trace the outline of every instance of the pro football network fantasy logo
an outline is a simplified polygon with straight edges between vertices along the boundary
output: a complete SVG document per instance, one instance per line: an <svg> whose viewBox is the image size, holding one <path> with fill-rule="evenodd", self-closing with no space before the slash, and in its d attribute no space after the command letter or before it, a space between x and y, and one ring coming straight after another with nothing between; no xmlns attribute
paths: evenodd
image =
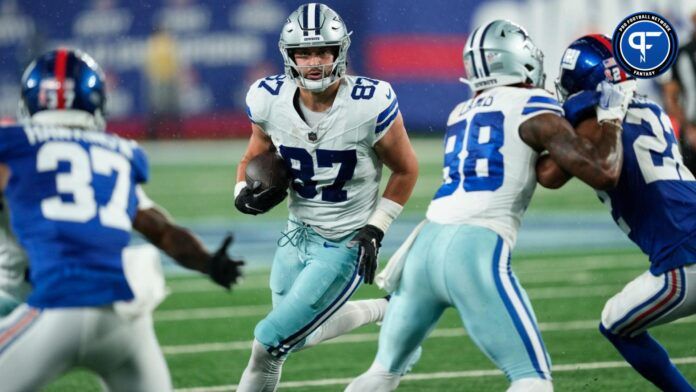
<svg viewBox="0 0 696 392"><path fill-rule="evenodd" d="M639 12L626 17L617 27L614 32L612 42L616 60L625 71L638 78L653 78L667 71L675 61L678 49L678 40L676 32L670 22L658 14L650 12Z"/></svg>

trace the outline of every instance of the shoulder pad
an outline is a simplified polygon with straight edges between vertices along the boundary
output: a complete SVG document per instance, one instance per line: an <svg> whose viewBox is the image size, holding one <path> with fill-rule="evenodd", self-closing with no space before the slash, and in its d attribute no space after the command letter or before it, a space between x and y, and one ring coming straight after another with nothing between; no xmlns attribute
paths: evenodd
<svg viewBox="0 0 696 392"><path fill-rule="evenodd" d="M286 88L294 88L294 82L288 79L286 75L282 74L262 78L251 84L246 97L246 111L250 120L255 123L263 123L268 117L268 113L274 102Z"/></svg>

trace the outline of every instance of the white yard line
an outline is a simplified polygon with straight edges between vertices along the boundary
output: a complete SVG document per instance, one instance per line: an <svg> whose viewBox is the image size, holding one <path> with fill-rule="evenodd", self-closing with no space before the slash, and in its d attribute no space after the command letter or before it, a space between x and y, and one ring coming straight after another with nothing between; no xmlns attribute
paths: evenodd
<svg viewBox="0 0 696 392"><path fill-rule="evenodd" d="M495 376L502 376L502 373L496 369L487 369L483 370L477 370L450 372L416 373L406 375L401 379L404 381L421 381L439 379L475 378ZM589 370L620 368L626 368L630 366L624 361L606 361L604 362L594 362L578 363L555 365L552 370L554 373L563 372L571 372ZM313 380L280 382L279 388L297 388L321 386L342 385L346 385L351 382L353 378L332 378L334 379ZM238 385L222 385L220 386L183 388L175 389L176 392L213 392L236 391ZM684 357L682 358L672 358L673 362L677 364L692 364L696 363L696 357Z"/></svg>
<svg viewBox="0 0 696 392"><path fill-rule="evenodd" d="M174 310L165 310L155 312L154 318L156 322L167 321L202 320L226 318L232 318L253 317L266 315L271 309L271 304L265 305L257 305L241 306L225 307L203 308L198 308Z"/></svg>
<svg viewBox="0 0 696 392"><path fill-rule="evenodd" d="M162 349L165 355L196 354L213 352L250 350L252 341L215 342L199 344L163 346ZM598 328L599 320L578 320L566 322L554 322L540 323L539 327L541 331L546 332L580 330L593 330ZM337 338L323 342L321 345L375 342L378 341L379 333L355 333L341 336ZM429 338L445 338L466 336L466 331L462 328L443 328L435 329L429 336ZM676 323L696 323L696 315L676 321Z"/></svg>
<svg viewBox="0 0 696 392"><path fill-rule="evenodd" d="M271 310L271 304L265 305L237 306L226 307L200 308L169 310L164 310L155 312L155 322L192 320L253 317L264 316ZM527 292L532 300L547 299L566 298L608 297L612 294L616 293L620 290L621 286L617 285L594 285L568 288L566 287L549 287L528 289Z"/></svg>
<svg viewBox="0 0 696 392"><path fill-rule="evenodd" d="M610 270L628 270L635 269L635 275L640 274L647 265L632 259L623 260L614 255L600 256L564 257L563 263L542 259L512 260L513 268L523 284L528 283L561 282L568 281L577 285L594 281L595 274ZM220 288L208 280L199 278L179 279L168 282L168 286L174 294L205 292L219 292ZM234 288L235 291L242 290L249 290L268 289L268 276L261 276L256 274Z"/></svg>

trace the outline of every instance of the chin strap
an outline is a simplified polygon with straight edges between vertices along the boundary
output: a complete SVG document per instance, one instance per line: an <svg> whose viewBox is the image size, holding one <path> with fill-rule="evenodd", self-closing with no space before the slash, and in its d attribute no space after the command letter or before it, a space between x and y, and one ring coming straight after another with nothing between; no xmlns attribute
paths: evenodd
<svg viewBox="0 0 696 392"><path fill-rule="evenodd" d="M336 78L333 74L320 80L311 80L298 76L296 79L300 81L298 86L312 92L322 92L329 88L332 85L340 80L340 78Z"/></svg>

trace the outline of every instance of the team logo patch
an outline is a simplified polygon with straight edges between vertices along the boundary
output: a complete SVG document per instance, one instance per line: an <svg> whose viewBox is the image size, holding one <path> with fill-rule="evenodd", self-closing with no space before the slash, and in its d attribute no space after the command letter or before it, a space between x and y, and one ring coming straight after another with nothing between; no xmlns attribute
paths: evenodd
<svg viewBox="0 0 696 392"><path fill-rule="evenodd" d="M561 66L564 69L573 70L575 69L580 52L578 49L568 48L565 52L562 59Z"/></svg>
<svg viewBox="0 0 696 392"><path fill-rule="evenodd" d="M676 32L670 22L658 14L650 12L640 12L631 15L624 19L616 28L613 35L613 48L617 62L625 71L638 78L652 78L661 74L668 70L675 61L678 48L678 40Z"/></svg>

